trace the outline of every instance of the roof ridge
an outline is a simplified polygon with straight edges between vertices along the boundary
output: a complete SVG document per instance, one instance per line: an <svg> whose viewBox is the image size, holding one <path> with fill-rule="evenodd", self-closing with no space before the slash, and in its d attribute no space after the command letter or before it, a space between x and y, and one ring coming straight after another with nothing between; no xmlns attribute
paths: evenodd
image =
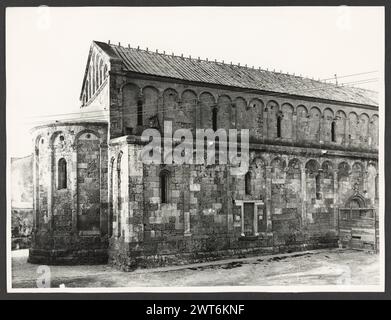
<svg viewBox="0 0 391 320"><path fill-rule="evenodd" d="M139 45L137 48L129 45L124 47L120 42L117 44L109 42L103 42L104 44L125 49L126 50L142 51L149 54L156 55L171 57L179 58L184 60L199 61L221 65L225 65L234 67L248 70L252 70L260 72L268 72L273 74L277 74L286 75L292 77L314 81L318 83L332 85L338 87L342 86L330 82L318 80L310 77L303 76L300 74L291 73L287 72L278 71L277 72L275 68L272 70L268 68L264 69L259 66L258 68L252 66L250 67L246 64L242 66L240 62L236 63L232 63L232 61L229 63L225 62L225 60L219 61L217 59L213 59L205 58L203 59L198 56L197 58L192 57L192 55L186 56L182 54L178 55L173 52L170 54L163 50L163 52L158 49L150 50L148 46L146 49L142 48ZM100 42L99 40L94 42Z"/></svg>
<svg viewBox="0 0 391 320"><path fill-rule="evenodd" d="M173 52L158 49L152 50L138 46L123 45L109 42L92 41L104 50L123 61L130 71L152 74L180 79L225 85L235 87L270 91L338 101L372 105L378 105L377 99L373 97L378 91L357 87L347 83L346 84L317 79L299 74L266 69L245 64L229 62L222 60L203 58L191 55L185 56L184 54L178 55ZM135 67L130 61L136 60L141 62ZM159 66L163 63L164 67Z"/></svg>

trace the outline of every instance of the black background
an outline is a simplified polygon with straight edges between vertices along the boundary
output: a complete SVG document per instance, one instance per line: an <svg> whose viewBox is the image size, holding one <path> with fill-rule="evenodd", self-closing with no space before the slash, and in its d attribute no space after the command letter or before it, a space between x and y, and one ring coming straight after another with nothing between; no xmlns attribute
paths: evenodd
<svg viewBox="0 0 391 320"><path fill-rule="evenodd" d="M180 306L187 307L191 304L245 304L245 311L242 315L218 316L209 317L215 319L225 318L236 319L248 318L250 312L259 314L259 319L267 317L268 310L278 314L285 309L251 300L265 299L270 300L333 300L337 299L352 300L390 300L390 275L389 271L390 261L389 242L390 244L390 219L387 217L391 196L387 183L390 179L389 172L387 165L390 160L390 147L384 150L385 162L385 244L386 272L385 293L354 293L340 292L318 293L248 293L244 292L236 293L128 293L56 293L52 294L42 293L7 293L6 280L6 216L7 212L6 203L6 86L5 53L5 7L23 7L43 5L64 7L93 6L246 6L331 6L340 5L363 6L385 6L385 82L386 86L385 97L385 146L390 144L390 131L387 127L387 123L391 124L390 113L387 109L390 98L390 29L390 5L385 1L262 1L177 1L173 0L159 1L154 0L132 1L95 1L91 0L77 1L26 1L17 0L13 1L1 1L0 6L0 123L0 168L1 172L0 187L0 300L25 300L36 299L43 300L66 299L82 299L97 300L108 299L123 300L131 299L136 301L128 301L125 310L131 311L126 318L164 319L164 316L146 316L145 312L147 307L156 304L160 306ZM307 313L312 314L313 318L334 311L334 315L341 314L332 308L319 312L304 311L298 304L295 308L289 309L291 316L300 316ZM190 318L207 318L207 316L186 316ZM24 308L18 307L15 315ZM175 319L183 319L184 315ZM35 309L28 308L31 312ZM174 317L165 317L170 319Z"/></svg>

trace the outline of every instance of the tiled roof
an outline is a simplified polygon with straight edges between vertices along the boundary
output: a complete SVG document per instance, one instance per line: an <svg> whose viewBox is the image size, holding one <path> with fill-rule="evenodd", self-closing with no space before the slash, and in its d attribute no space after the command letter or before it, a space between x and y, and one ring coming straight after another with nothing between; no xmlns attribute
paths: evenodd
<svg viewBox="0 0 391 320"><path fill-rule="evenodd" d="M336 85L298 76L223 63L170 55L132 48L119 46L95 41L95 43L103 49L109 56L122 60L125 70L138 73L172 78L176 79L228 86L239 88L260 90L264 91L309 97L367 105L378 106L377 93L373 91L357 88Z"/></svg>

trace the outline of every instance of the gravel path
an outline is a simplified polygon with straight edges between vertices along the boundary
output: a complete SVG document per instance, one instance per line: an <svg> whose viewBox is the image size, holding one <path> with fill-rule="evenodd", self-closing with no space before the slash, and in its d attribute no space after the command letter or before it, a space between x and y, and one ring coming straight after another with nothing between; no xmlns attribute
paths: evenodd
<svg viewBox="0 0 391 320"><path fill-rule="evenodd" d="M51 287L57 288L62 284L68 287L159 287L206 286L236 286L317 285L379 285L379 255L359 251L335 249L293 253L291 254L228 260L210 263L196 264L185 266L138 270L131 272L121 272L106 265L94 266L50 266ZM38 266L27 263L28 250L13 251L12 258L12 276L13 288L36 288L37 270Z"/></svg>

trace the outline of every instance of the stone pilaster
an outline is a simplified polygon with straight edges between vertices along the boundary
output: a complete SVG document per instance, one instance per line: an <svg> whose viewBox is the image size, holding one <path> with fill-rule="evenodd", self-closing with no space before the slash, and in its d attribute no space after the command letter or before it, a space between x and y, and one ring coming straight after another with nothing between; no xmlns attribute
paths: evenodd
<svg viewBox="0 0 391 320"><path fill-rule="evenodd" d="M165 113L164 106L164 102L163 93L161 92L159 92L158 102L157 111L157 115L159 123L160 128L163 128L164 126Z"/></svg>
<svg viewBox="0 0 391 320"><path fill-rule="evenodd" d="M268 113L264 108L263 113L263 135L264 139L267 139L268 137Z"/></svg>
<svg viewBox="0 0 391 320"><path fill-rule="evenodd" d="M108 194L108 163L107 158L108 160L108 147L106 143L102 143L100 146L100 207L101 205L100 214L100 231L103 236L108 234Z"/></svg>
<svg viewBox="0 0 391 320"><path fill-rule="evenodd" d="M77 176L78 172L77 151L77 145L73 144L71 148L71 158L72 160L70 174L70 180L71 184L70 189L71 187L72 204L71 208L72 212L72 230L75 234L76 233L78 229L77 223L78 219L78 193L77 182L78 178Z"/></svg>
<svg viewBox="0 0 391 320"><path fill-rule="evenodd" d="M349 122L348 118L346 118L342 121L344 121L344 144L345 146L349 146L350 144L349 133L350 129L349 126Z"/></svg>
<svg viewBox="0 0 391 320"><path fill-rule="evenodd" d="M140 154L143 147L140 145L132 144L128 144L126 149L124 149L123 160L127 164L122 168L126 168L122 174L122 179L126 179L122 185L125 189L123 193L124 204L123 213L126 219L124 222L125 224L125 235L124 239L126 243L143 241L144 235L143 217L144 209L144 189L143 164L140 158Z"/></svg>
<svg viewBox="0 0 391 320"><path fill-rule="evenodd" d="M53 188L56 184L56 182L54 178L54 174L57 167L57 166L53 158L54 158L54 153L53 146L50 144L48 147L48 164L47 171L48 169L47 182L47 206L48 218L48 227L50 231L52 231L54 226L53 219L54 219L53 214Z"/></svg>
<svg viewBox="0 0 391 320"><path fill-rule="evenodd" d="M302 199L301 203L302 217L302 224L305 225L307 224L306 202L307 201L306 186L306 171L304 165L305 164L302 164L301 171L301 191Z"/></svg>
<svg viewBox="0 0 391 320"><path fill-rule="evenodd" d="M38 179L39 173L39 150L37 146L36 145L34 149L33 160L33 210L34 214L33 215L33 233L39 229L39 177Z"/></svg>
<svg viewBox="0 0 391 320"><path fill-rule="evenodd" d="M297 112L293 112L292 119L292 141L297 141Z"/></svg>
<svg viewBox="0 0 391 320"><path fill-rule="evenodd" d="M333 199L333 204L334 222L334 226L337 232L338 225L338 221L339 199L338 180L338 169L334 169L333 172L333 188L334 194Z"/></svg>
<svg viewBox="0 0 391 320"><path fill-rule="evenodd" d="M272 215L271 211L272 201L271 202L272 194L272 180L271 171L272 167L270 166L266 166L266 197L265 201L266 209L266 232L272 232Z"/></svg>

